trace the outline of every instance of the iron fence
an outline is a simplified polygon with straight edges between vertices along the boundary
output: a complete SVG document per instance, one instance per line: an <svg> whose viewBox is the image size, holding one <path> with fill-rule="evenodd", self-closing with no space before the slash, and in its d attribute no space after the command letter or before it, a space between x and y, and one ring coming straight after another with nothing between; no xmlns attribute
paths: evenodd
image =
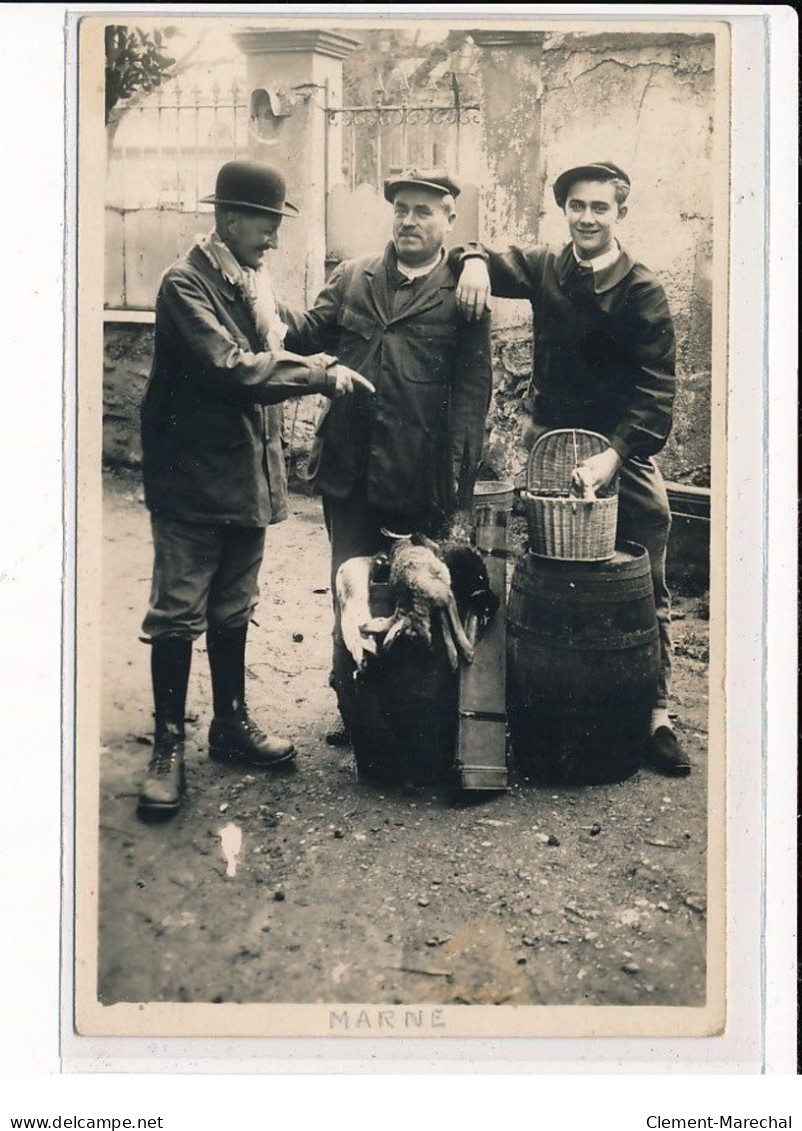
<svg viewBox="0 0 802 1131"><path fill-rule="evenodd" d="M178 80L150 96L145 102L124 112L110 140L107 165L107 207L124 212L145 209L168 209L181 212L195 212L202 197L212 191L217 169L222 162L247 151L251 126L249 101L245 90L235 78L227 87L215 84L206 90L197 85L186 89Z"/></svg>
<svg viewBox="0 0 802 1131"><path fill-rule="evenodd" d="M478 105L461 106L457 97L453 103L445 105L429 104L371 105L330 108L327 113L330 124L339 121L343 128L343 179L352 191L360 184L368 183L380 187L387 176L406 167L417 166L427 168L444 167L459 175L464 156L465 129L480 125Z"/></svg>

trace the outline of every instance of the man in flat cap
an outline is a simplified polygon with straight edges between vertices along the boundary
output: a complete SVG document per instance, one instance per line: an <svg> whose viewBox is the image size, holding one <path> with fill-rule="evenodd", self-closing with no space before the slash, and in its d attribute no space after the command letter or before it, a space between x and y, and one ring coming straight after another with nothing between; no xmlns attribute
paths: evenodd
<svg viewBox="0 0 802 1131"><path fill-rule="evenodd" d="M383 531L434 533L456 509L458 485L463 500L470 498L482 451L485 421L491 393L489 320L486 316L469 324L459 316L455 295L456 280L447 263L444 242L455 221L459 186L445 170L410 170L385 182L384 196L393 206L393 238L382 254L340 263L310 310L302 315L281 308L289 329L287 343L300 351L327 348L374 383L376 394L329 403L319 424L310 465L314 488L322 496L325 520L331 543L331 586L341 563L354 556L373 555L389 546ZM342 643L335 611L333 685L336 691L353 671L351 659Z"/></svg>
<svg viewBox="0 0 802 1131"><path fill-rule="evenodd" d="M484 316L490 291L500 297L529 299L533 310L534 360L528 408L532 421L524 440L526 447L547 430L562 428L584 428L607 436L610 447L585 461L586 472L597 491L619 473L619 537L646 546L650 555L661 648L660 672L646 761L665 774L687 775L691 765L673 730L668 715L672 651L670 597L665 578L665 553L671 518L664 481L652 457L662 449L670 433L675 389L675 334L666 296L656 277L622 248L617 239L618 226L626 215L630 181L623 169L608 160L567 168L554 182L554 196L567 221L571 240L560 250L545 246L496 252L473 245L452 255L465 261L458 287L458 301L466 318Z"/></svg>
<svg viewBox="0 0 802 1131"><path fill-rule="evenodd" d="M165 272L156 299L154 359L141 411L145 500L151 516L154 562L150 604L142 628L150 645L155 718L154 753L139 798L140 813L169 815L178 809L184 788L184 717L193 641L205 632L212 683L214 715L209 734L209 754L218 761L273 768L295 756L291 741L266 735L249 714L245 701L245 652L247 628L258 598L257 579L263 555L266 527L287 517L286 476L280 438L282 401L291 396L322 393L333 400L349 399L357 388L368 397L370 382L324 353L303 357L284 350L284 332L264 259L266 250L277 247L281 219L298 211L286 198L284 178L278 169L254 162L231 161L219 169L215 194L204 201L215 204L215 229Z"/></svg>

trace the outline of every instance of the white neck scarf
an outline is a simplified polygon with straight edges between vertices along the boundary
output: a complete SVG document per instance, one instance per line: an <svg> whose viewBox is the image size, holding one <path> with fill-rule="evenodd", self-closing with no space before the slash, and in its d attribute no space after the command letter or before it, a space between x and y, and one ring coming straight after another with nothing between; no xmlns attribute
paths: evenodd
<svg viewBox="0 0 802 1131"><path fill-rule="evenodd" d="M268 351L273 353L281 351L288 327L281 321L278 311L272 281L265 265L256 270L241 265L215 230L208 234L197 238L197 244L212 264L230 284L240 289L253 316L258 331Z"/></svg>

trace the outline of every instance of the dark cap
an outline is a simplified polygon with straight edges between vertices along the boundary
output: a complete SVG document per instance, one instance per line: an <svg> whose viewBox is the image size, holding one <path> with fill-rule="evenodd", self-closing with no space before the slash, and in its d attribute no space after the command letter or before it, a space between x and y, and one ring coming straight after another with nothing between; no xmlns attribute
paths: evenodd
<svg viewBox="0 0 802 1131"><path fill-rule="evenodd" d="M392 202L397 192L404 187L422 187L445 195L449 194L456 198L460 192L460 186L444 168L425 169L411 168L384 181L384 195L386 200Z"/></svg>
<svg viewBox="0 0 802 1131"><path fill-rule="evenodd" d="M564 208L568 192L572 184L580 180L587 180L604 182L616 179L623 181L626 185L630 186L629 176L619 167L610 161L600 161L573 167L563 172L556 178L553 188L555 198L559 208Z"/></svg>
<svg viewBox="0 0 802 1131"><path fill-rule="evenodd" d="M286 185L284 177L279 169L266 163L244 160L233 160L223 165L217 174L215 194L200 199L202 203L223 204L286 216L299 216L299 209L286 199Z"/></svg>

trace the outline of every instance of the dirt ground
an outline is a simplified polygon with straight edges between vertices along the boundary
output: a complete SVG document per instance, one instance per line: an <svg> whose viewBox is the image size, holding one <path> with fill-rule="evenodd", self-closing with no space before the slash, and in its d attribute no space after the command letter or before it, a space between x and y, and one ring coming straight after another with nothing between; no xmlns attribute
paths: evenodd
<svg viewBox="0 0 802 1131"><path fill-rule="evenodd" d="M516 779L507 793L459 800L433 787L413 796L356 780L351 751L326 746L324 735L338 722L334 698L327 685L330 638L327 544L317 500L293 495L290 520L269 530L261 603L248 640L248 701L264 726L296 740L296 769L279 775L220 767L208 759L205 742L210 716L210 684L203 639L195 647L188 708L188 792L180 814L163 824L145 824L136 819L136 793L150 755L149 649L137 640L148 594L151 553L148 520L134 474L107 473L104 506L103 673L100 822L101 863L98 996L101 1002L316 1002L702 1005L705 991L706 897L707 626L704 599L677 598L676 727L695 764L689 779L670 779L642 770L624 784L570 789L538 788Z"/></svg>

